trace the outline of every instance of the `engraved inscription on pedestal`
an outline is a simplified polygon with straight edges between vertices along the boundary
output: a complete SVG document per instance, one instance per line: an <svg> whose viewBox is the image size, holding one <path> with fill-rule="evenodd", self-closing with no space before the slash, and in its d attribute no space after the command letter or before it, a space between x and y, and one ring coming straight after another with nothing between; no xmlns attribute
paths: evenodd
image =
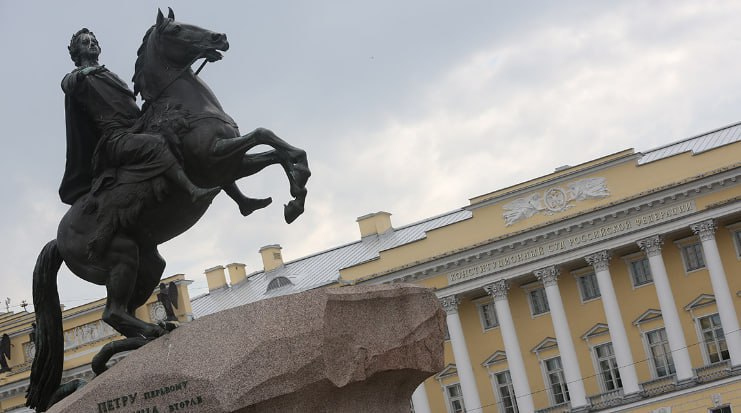
<svg viewBox="0 0 741 413"><path fill-rule="evenodd" d="M132 411L135 413L157 413L189 411L195 412L194 408L204 405L204 399L202 395L197 395L191 396L187 394L188 388L188 381L184 381L166 385L157 388L140 392L127 393L111 399L100 401L97 404L97 413L108 413L117 411L126 412ZM161 396L169 395L174 393L182 393L175 402L163 402Z"/></svg>

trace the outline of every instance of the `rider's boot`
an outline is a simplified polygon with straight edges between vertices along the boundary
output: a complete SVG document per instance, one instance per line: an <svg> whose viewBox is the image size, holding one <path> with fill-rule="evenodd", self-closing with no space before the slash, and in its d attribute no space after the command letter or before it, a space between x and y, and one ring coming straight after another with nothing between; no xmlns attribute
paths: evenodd
<svg viewBox="0 0 741 413"><path fill-rule="evenodd" d="M266 207L272 203L272 197L264 198L259 198L257 199L244 196L238 203L239 208L240 212L243 216L247 216L256 210Z"/></svg>
<svg viewBox="0 0 741 413"><path fill-rule="evenodd" d="M235 182L232 182L222 187L228 196L232 198L237 204L242 215L247 216L256 210L266 207L272 203L272 198L259 198L257 199L248 197L243 194L238 187Z"/></svg>

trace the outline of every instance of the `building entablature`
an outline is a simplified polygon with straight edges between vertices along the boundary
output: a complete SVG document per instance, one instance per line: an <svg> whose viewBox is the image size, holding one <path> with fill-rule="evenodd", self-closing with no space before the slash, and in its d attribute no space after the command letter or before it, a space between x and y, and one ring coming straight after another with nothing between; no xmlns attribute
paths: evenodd
<svg viewBox="0 0 741 413"><path fill-rule="evenodd" d="M435 257L424 263L415 263L406 268L393 270L381 275L373 275L357 280L370 283L407 282L445 276L447 287L439 288L439 296L479 289L493 281L492 275L499 279L511 279L531 272L554 260L565 262L579 259L605 249L609 250L630 244L634 246L636 241L649 236L683 230L689 231L689 226L700 221L730 215L741 211L741 203L737 197L714 203L705 199L707 195L723 191L737 183L741 170L738 164L731 168L726 168L674 185L669 185L599 209L567 218L551 224L494 239L485 244L474 246L464 251L453 251L446 257Z"/></svg>

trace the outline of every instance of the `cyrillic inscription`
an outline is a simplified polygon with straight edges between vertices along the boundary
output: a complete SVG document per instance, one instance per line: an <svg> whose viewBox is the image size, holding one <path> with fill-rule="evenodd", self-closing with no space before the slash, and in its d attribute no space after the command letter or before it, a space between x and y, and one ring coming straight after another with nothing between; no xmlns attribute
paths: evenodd
<svg viewBox="0 0 741 413"><path fill-rule="evenodd" d="M141 396L136 392L97 403L97 409L96 413L108 413L113 412L119 409L125 409L119 413L165 413L189 411L196 411L195 407L203 404L205 399L200 395L192 396L187 396L180 401L173 403L166 403L160 402L156 405L154 399L172 393L187 390L188 382L183 381L170 385L164 386L141 393ZM133 406L139 400L140 406ZM147 406L141 406L144 403L150 404Z"/></svg>
<svg viewBox="0 0 741 413"><path fill-rule="evenodd" d="M594 229L562 237L549 241L541 241L537 245L529 247L491 259L475 265L462 268L448 274L448 284L454 284L506 269L524 263L598 242L611 237L628 233L646 226L658 223L684 215L695 212L696 206L694 201L689 201L680 204L668 207L606 225L601 226Z"/></svg>

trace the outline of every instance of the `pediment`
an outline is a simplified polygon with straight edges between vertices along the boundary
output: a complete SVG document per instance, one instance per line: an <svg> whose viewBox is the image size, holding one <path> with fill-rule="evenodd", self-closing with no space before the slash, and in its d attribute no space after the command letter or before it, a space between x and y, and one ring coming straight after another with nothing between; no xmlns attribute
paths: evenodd
<svg viewBox="0 0 741 413"><path fill-rule="evenodd" d="M455 364L448 364L442 371L435 375L435 379L438 380L448 377L452 376L457 375L457 369Z"/></svg>
<svg viewBox="0 0 741 413"><path fill-rule="evenodd" d="M497 350L482 363L482 366L486 367L501 363L506 361L507 360L505 351L501 350Z"/></svg>
<svg viewBox="0 0 741 413"><path fill-rule="evenodd" d="M607 324L601 323L597 323L586 332L582 336L582 340L586 340L606 334L609 334L609 329Z"/></svg>
<svg viewBox="0 0 741 413"><path fill-rule="evenodd" d="M695 309L705 306L710 305L715 303L714 295L708 294L701 294L685 306L683 310L688 311Z"/></svg>
<svg viewBox="0 0 741 413"><path fill-rule="evenodd" d="M531 352L536 353L538 353L542 351L553 349L558 347L556 339L551 337L547 337L543 340L531 350Z"/></svg>
<svg viewBox="0 0 741 413"><path fill-rule="evenodd" d="M640 324L662 318L661 311L656 309L650 309L646 311L633 321L633 325L640 325Z"/></svg>

